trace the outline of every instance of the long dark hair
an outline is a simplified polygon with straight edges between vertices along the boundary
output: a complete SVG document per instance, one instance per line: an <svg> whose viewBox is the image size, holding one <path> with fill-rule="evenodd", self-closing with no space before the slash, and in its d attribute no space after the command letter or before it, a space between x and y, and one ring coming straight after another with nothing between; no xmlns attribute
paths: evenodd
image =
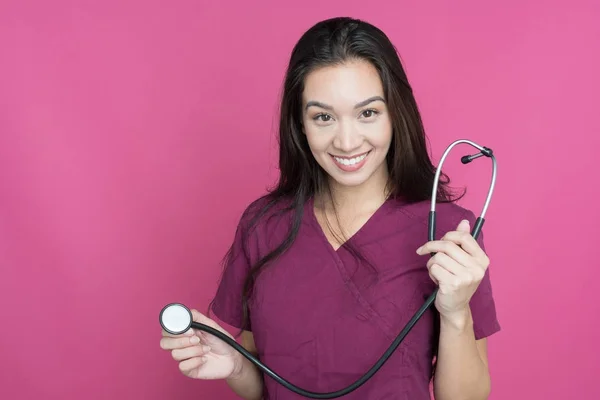
<svg viewBox="0 0 600 400"><path fill-rule="evenodd" d="M346 17L338 17L318 22L303 34L293 49L285 77L279 117L279 179L275 186L248 208L252 213L251 227L277 205L278 213L293 213L288 235L278 246L253 265L246 279L243 291L243 327L248 325L248 301L259 273L270 263L286 251L293 243L299 231L306 201L316 194L327 188L327 174L313 157L302 129L302 97L305 79L310 72L325 66L337 65L350 60L364 60L370 62L377 70L383 85L385 98L392 123L393 135L386 162L389 172L388 190L390 199L401 198L406 202L418 202L430 198L435 174L435 168L428 154L424 128L414 95L395 47L380 29L364 21ZM448 187L449 179L442 173L438 189L438 202L455 201Z"/></svg>

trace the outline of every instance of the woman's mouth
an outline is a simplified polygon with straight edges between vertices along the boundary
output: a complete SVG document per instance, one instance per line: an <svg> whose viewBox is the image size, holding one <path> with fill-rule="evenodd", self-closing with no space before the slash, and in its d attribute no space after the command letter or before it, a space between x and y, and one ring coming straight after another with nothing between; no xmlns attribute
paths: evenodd
<svg viewBox="0 0 600 400"><path fill-rule="evenodd" d="M346 172L353 172L359 170L366 162L367 158L371 151L357 155L349 157L344 157L331 155L332 158L337 166L342 170Z"/></svg>

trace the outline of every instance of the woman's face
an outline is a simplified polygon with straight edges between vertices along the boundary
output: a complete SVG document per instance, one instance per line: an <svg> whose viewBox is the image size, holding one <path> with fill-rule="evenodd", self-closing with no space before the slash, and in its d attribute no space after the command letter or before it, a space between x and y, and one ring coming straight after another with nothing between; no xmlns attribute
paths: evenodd
<svg viewBox="0 0 600 400"><path fill-rule="evenodd" d="M351 61L342 65L330 66L315 70L308 75L305 81L303 96L303 129L312 153L316 160L338 186L360 186L373 179L382 179L384 185L387 178L386 156L392 140L392 126L384 98L383 86L377 71L371 64L365 61Z"/></svg>

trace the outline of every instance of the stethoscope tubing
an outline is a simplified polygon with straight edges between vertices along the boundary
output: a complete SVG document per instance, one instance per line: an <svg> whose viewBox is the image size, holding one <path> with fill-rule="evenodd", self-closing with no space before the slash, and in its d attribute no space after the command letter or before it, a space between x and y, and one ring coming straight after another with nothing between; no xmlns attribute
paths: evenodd
<svg viewBox="0 0 600 400"><path fill-rule="evenodd" d="M264 373L281 385L293 392L306 398L321 399L330 399L342 397L356 390L369 380L380 369L396 350L423 315L434 304L438 291L437 287L419 309L415 313L381 357L364 375L345 388L331 392L314 392L303 389L286 380L263 363L251 353L229 336L216 329L204 324L192 321L190 327L210 334L222 340L232 347ZM466 164L479 157L486 156L492 159L493 165L492 178L484 206L471 231L472 236L477 240L485 221L485 217L495 185L497 164L491 149L479 145L469 140L457 140L450 145L443 154L437 169L435 176L428 222L428 241L433 241L435 237L437 189L443 163L454 146L463 143L468 144L478 149L480 152L474 155L462 157L462 162Z"/></svg>

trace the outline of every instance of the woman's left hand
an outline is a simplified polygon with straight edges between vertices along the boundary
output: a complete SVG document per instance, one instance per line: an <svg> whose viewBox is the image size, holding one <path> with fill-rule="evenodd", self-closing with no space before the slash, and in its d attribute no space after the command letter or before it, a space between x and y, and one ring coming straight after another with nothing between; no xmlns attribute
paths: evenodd
<svg viewBox="0 0 600 400"><path fill-rule="evenodd" d="M468 220L463 220L458 226L456 231L451 231L447 233L439 240L428 242L417 250L417 254L423 255L433 253L437 253L426 262L430 277L439 287L438 293L435 302L436 307L441 316L453 320L462 320L464 316L469 314L469 303L483 278L489 265L489 259L477 242L471 235Z"/></svg>

